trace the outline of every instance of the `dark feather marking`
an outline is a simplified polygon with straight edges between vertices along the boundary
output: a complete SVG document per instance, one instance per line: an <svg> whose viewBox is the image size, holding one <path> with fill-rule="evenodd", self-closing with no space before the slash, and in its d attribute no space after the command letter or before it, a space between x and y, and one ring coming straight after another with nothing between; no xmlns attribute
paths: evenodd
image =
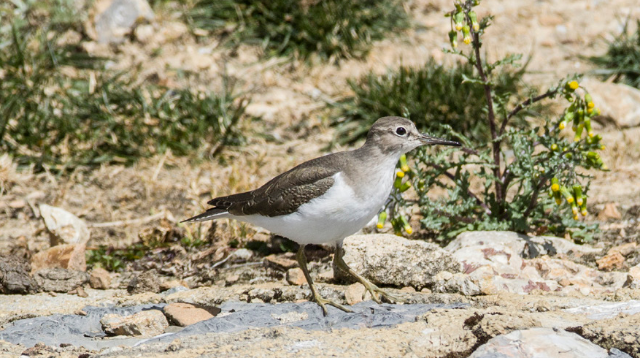
<svg viewBox="0 0 640 358"><path fill-rule="evenodd" d="M308 161L274 178L258 189L251 191L212 199L208 204L212 205L217 209L223 209L236 216L251 215L257 214L270 217L290 214L294 212L302 205L324 194L334 183L333 175L340 171L344 161L344 153L337 153Z"/></svg>

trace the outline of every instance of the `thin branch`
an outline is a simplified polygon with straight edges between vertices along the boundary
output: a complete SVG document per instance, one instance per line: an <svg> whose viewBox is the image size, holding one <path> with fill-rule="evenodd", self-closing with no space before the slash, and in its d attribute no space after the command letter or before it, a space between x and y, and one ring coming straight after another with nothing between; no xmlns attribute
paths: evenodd
<svg viewBox="0 0 640 358"><path fill-rule="evenodd" d="M558 88L554 89L551 89L544 93L535 97L530 98L524 101L519 104L506 116L502 122L500 129L499 135L502 135L506 129L507 124L509 120L523 109L539 101L555 94L558 92Z"/></svg>
<svg viewBox="0 0 640 358"><path fill-rule="evenodd" d="M461 147L461 149L460 150L467 154L470 154L479 155L479 153L478 151L471 148L465 147Z"/></svg>
<svg viewBox="0 0 640 358"><path fill-rule="evenodd" d="M541 180L536 187L530 201L529 205L526 210L523 214L523 218L526 220L529 216L535 207L537 203L538 195L543 185L547 182L547 178L545 176L544 180Z"/></svg>
<svg viewBox="0 0 640 358"><path fill-rule="evenodd" d="M481 79L485 84L483 85L488 108L488 118L492 141L492 148L494 163L493 173L496 178L495 185L496 199L501 207L503 203L502 190L502 183L500 179L500 146L501 142L498 138L496 126L494 107L492 96L492 87L488 83L487 77L484 71L480 54L480 45L479 34L472 29L470 29L473 40L473 46L475 53L475 66Z"/></svg>
<svg viewBox="0 0 640 358"><path fill-rule="evenodd" d="M474 198L478 204L479 205L485 210L487 214L491 215L491 211L489 207L476 195L468 189L467 190L468 195ZM446 176L451 179L455 184L455 176L442 168L438 165L432 163L428 164L432 166L437 170L441 170L445 176Z"/></svg>

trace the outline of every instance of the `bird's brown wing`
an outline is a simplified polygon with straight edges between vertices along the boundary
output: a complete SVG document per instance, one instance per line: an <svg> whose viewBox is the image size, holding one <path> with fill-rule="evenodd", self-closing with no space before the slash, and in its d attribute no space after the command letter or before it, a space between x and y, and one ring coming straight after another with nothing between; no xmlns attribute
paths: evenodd
<svg viewBox="0 0 640 358"><path fill-rule="evenodd" d="M335 154L310 160L274 178L263 186L253 191L215 198L207 203L218 209L226 210L231 214L238 216L258 214L265 216L275 216L286 215L294 212L302 205L324 194L334 183L333 175L339 171L336 161L340 157L327 160Z"/></svg>

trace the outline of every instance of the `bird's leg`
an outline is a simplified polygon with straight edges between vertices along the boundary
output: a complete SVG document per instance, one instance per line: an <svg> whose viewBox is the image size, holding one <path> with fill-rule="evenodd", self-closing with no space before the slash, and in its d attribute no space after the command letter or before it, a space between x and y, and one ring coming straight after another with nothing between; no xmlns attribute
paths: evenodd
<svg viewBox="0 0 640 358"><path fill-rule="evenodd" d="M338 268L342 270L357 279L370 293L374 301L378 303L378 304L382 303L378 295L379 294L383 295L392 300L398 302L403 302L404 300L400 297L396 295L390 293L385 290L380 288L368 280L357 273L347 265L343 258L344 252L340 244L336 245L336 252L334 256L334 262Z"/></svg>
<svg viewBox="0 0 640 358"><path fill-rule="evenodd" d="M337 303L330 300L324 298L320 296L314 285L311 277L308 270L307 265L307 261L306 256L304 251L305 245L301 245L297 253L297 259L300 266L310 287L314 299L321 307L325 316L329 313L328 312L325 305L327 304L333 306L346 312L352 312L351 310Z"/></svg>

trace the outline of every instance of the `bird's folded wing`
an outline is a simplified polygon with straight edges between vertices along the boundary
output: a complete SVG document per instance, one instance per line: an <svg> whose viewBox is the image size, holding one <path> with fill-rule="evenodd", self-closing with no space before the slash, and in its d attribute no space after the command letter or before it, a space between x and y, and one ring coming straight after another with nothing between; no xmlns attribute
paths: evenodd
<svg viewBox="0 0 640 358"><path fill-rule="evenodd" d="M304 163L274 178L263 186L252 191L213 199L207 203L237 216L258 214L265 216L276 216L285 215L295 212L297 208L315 198L323 195L334 183L333 175L339 171L334 167L322 165L323 157L312 161Z"/></svg>

